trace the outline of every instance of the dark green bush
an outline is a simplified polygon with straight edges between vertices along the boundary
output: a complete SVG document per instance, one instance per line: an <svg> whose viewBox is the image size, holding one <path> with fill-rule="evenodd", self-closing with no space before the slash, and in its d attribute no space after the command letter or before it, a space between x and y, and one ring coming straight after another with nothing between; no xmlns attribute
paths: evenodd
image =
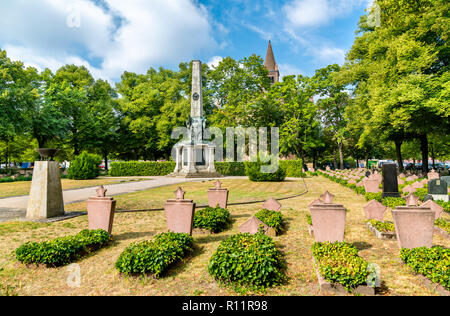
<svg viewBox="0 0 450 316"><path fill-rule="evenodd" d="M197 228L206 229L210 230L214 233L218 233L226 229L229 225L231 221L231 215L229 211L225 209L218 207L214 208L210 207L206 207L208 208L201 209L195 212L194 219L194 227Z"/></svg>
<svg viewBox="0 0 450 316"><path fill-rule="evenodd" d="M222 175L227 176L246 176L244 162L215 162L215 165L216 171Z"/></svg>
<svg viewBox="0 0 450 316"><path fill-rule="evenodd" d="M305 174L302 170L303 161L300 159L298 160L279 160L279 164L281 168L283 168L286 172L286 176L289 177L297 177L302 178L306 177L306 172Z"/></svg>
<svg viewBox="0 0 450 316"><path fill-rule="evenodd" d="M103 230L84 230L77 234L78 235L57 238L52 240L39 243L35 242L27 242L15 250L17 260L25 264L45 264L51 266L59 266L66 265L80 258L86 254L96 250L107 244L110 239L109 233Z"/></svg>
<svg viewBox="0 0 450 316"><path fill-rule="evenodd" d="M285 225L283 216L282 216L281 212L271 210L263 209L261 210L255 214L255 217L262 221L264 223L268 226L274 229L277 234L280 233L283 229L284 225Z"/></svg>
<svg viewBox="0 0 450 316"><path fill-rule="evenodd" d="M372 219L368 221L368 222L379 231L382 232L395 232L395 227L394 223L386 221L386 222L379 221L374 219Z"/></svg>
<svg viewBox="0 0 450 316"><path fill-rule="evenodd" d="M368 268L368 262L358 256L358 250L352 245L344 242L328 243L319 243L315 242L312 247L312 251L321 276L330 283L341 283L346 289L350 291L360 285L366 284L370 272Z"/></svg>
<svg viewBox="0 0 450 316"><path fill-rule="evenodd" d="M77 180L81 180L94 179L99 176L100 170L100 165L102 161L101 157L94 154L90 154L84 151L82 154L76 157L74 161L71 162L68 171L68 178Z"/></svg>
<svg viewBox="0 0 450 316"><path fill-rule="evenodd" d="M384 197L381 202L384 206L389 207L392 209L393 209L398 206L405 206L406 204L406 200L400 197Z"/></svg>
<svg viewBox="0 0 450 316"><path fill-rule="evenodd" d="M418 188L414 194L417 196L420 201L424 201L425 196L428 194L428 189L426 188Z"/></svg>
<svg viewBox="0 0 450 316"><path fill-rule="evenodd" d="M133 274L145 274L150 273L158 277L164 274L168 270L169 266L185 257L188 252L192 250L193 243L193 239L190 235L182 233L174 233L170 232L157 235L152 241L145 241L138 243L133 243L122 252L115 264L118 271L126 275Z"/></svg>
<svg viewBox="0 0 450 316"><path fill-rule="evenodd" d="M281 284L285 279L285 272L286 264L281 253L276 247L272 238L263 234L238 234L232 236L221 242L219 246L210 259L208 269L209 273L217 280L242 286L250 287L265 288Z"/></svg>
<svg viewBox="0 0 450 316"><path fill-rule="evenodd" d="M441 285L448 290L450 290L450 249L441 247L428 248L424 247L411 249L401 249L400 257L404 263L411 267L414 272L423 275L433 282Z"/></svg>
<svg viewBox="0 0 450 316"><path fill-rule="evenodd" d="M281 182L285 180L286 176L286 170L280 164L276 165L269 165L270 162L266 164L262 163L259 157L258 157L256 162L245 162L246 175L248 176L251 181L258 182ZM261 168L263 165L269 168L266 172L261 172Z"/></svg>

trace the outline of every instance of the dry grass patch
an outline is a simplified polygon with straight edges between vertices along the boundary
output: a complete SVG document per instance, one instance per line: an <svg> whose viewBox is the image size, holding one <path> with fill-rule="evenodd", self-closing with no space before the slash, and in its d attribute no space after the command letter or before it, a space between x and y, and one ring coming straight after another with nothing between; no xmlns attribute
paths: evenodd
<svg viewBox="0 0 450 316"><path fill-rule="evenodd" d="M134 213L124 213L116 214L113 231L114 240L110 245L79 261L81 272L81 287L72 289L66 283L69 273L66 267L50 269L44 268L27 268L15 262L11 252L23 243L30 240L40 241L76 233L87 227L87 217L83 216L62 222L35 226L28 223L10 223L0 224L0 284L13 288L16 294L23 295L238 295L231 288L219 285L207 272L208 261L221 241L237 232L240 225L261 208L261 204L229 207L233 221L231 229L216 235L194 235L196 247L194 252L182 262L173 267L165 277L158 279L148 276L138 278L121 276L114 267L115 262L121 253L130 243L153 238L157 234L166 230L164 212ZM366 228L363 207L366 201L351 190L321 177L306 179L310 193L303 196L280 202L284 205L281 210L287 222L287 230L281 235L273 238L286 256L288 283L268 290L264 293L246 293L258 295L320 295L312 261L311 247L314 241L308 234L306 218L308 204L326 190L336 195L336 202L341 203L350 210L347 219L346 241L354 243L361 249L360 255L370 262L378 264L381 268L383 287L380 295L437 295L421 285L418 277L414 276L407 267L401 264L397 242L379 240ZM223 187L230 189L230 201L234 202L254 198L263 199L303 192L302 182L294 181L283 183L253 183L246 180L237 180L223 179ZM119 209L162 207L166 198L172 198L177 185L138 192L116 197ZM181 184L186 192L186 198L194 199L199 204L206 203L206 190L213 186L212 182ZM449 241L436 234L434 244L449 247ZM77 203L66 207L85 211L85 203Z"/></svg>

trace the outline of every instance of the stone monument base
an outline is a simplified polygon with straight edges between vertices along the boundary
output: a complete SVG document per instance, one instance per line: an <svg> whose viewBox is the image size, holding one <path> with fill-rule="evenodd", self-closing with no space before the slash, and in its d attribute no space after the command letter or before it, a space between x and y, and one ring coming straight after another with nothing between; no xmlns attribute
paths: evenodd
<svg viewBox="0 0 450 316"><path fill-rule="evenodd" d="M37 161L34 166L33 175L29 198L26 219L45 219L60 216L65 214L59 166L58 162L54 161Z"/></svg>
<svg viewBox="0 0 450 316"><path fill-rule="evenodd" d="M172 173L166 176L168 176L168 177L187 178L217 178L224 177L219 173L215 172L211 172L202 171L195 173L186 173L186 174L181 172L179 173Z"/></svg>

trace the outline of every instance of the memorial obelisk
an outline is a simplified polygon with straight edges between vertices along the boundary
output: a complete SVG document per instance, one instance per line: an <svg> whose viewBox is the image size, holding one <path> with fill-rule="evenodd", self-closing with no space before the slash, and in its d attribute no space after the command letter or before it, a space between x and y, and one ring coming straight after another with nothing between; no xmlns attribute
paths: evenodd
<svg viewBox="0 0 450 316"><path fill-rule="evenodd" d="M174 172L168 176L174 177L198 178L214 178L222 176L216 172L214 164L215 150L215 144L203 139L206 128L206 120L203 114L202 76L201 62L195 59L192 63L192 83L191 106L191 112L187 124L187 128L188 134L186 139L176 144L174 147L176 154L176 166Z"/></svg>

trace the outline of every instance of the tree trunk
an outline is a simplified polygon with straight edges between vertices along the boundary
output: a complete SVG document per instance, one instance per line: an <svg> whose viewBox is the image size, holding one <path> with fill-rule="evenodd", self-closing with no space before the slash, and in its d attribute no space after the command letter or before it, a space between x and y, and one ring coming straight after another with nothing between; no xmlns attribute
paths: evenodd
<svg viewBox="0 0 450 316"><path fill-rule="evenodd" d="M400 172L403 172L404 170L403 164L403 160L401 151L402 141L398 140L395 141L396 152L399 169Z"/></svg>
<svg viewBox="0 0 450 316"><path fill-rule="evenodd" d="M426 174L429 170L428 169L428 139L426 134L424 134L420 136L421 149L422 155L422 172Z"/></svg>
<svg viewBox="0 0 450 316"><path fill-rule="evenodd" d="M108 153L106 152L103 153L105 164L105 171L109 171L108 162Z"/></svg>
<svg viewBox="0 0 450 316"><path fill-rule="evenodd" d="M337 149L333 148L333 159L334 169L336 170L338 169L337 162L336 154L336 150Z"/></svg>
<svg viewBox="0 0 450 316"><path fill-rule="evenodd" d="M339 142L338 143L339 156L340 162L340 169L342 170L344 169L344 165L343 150L343 142L341 141Z"/></svg>

